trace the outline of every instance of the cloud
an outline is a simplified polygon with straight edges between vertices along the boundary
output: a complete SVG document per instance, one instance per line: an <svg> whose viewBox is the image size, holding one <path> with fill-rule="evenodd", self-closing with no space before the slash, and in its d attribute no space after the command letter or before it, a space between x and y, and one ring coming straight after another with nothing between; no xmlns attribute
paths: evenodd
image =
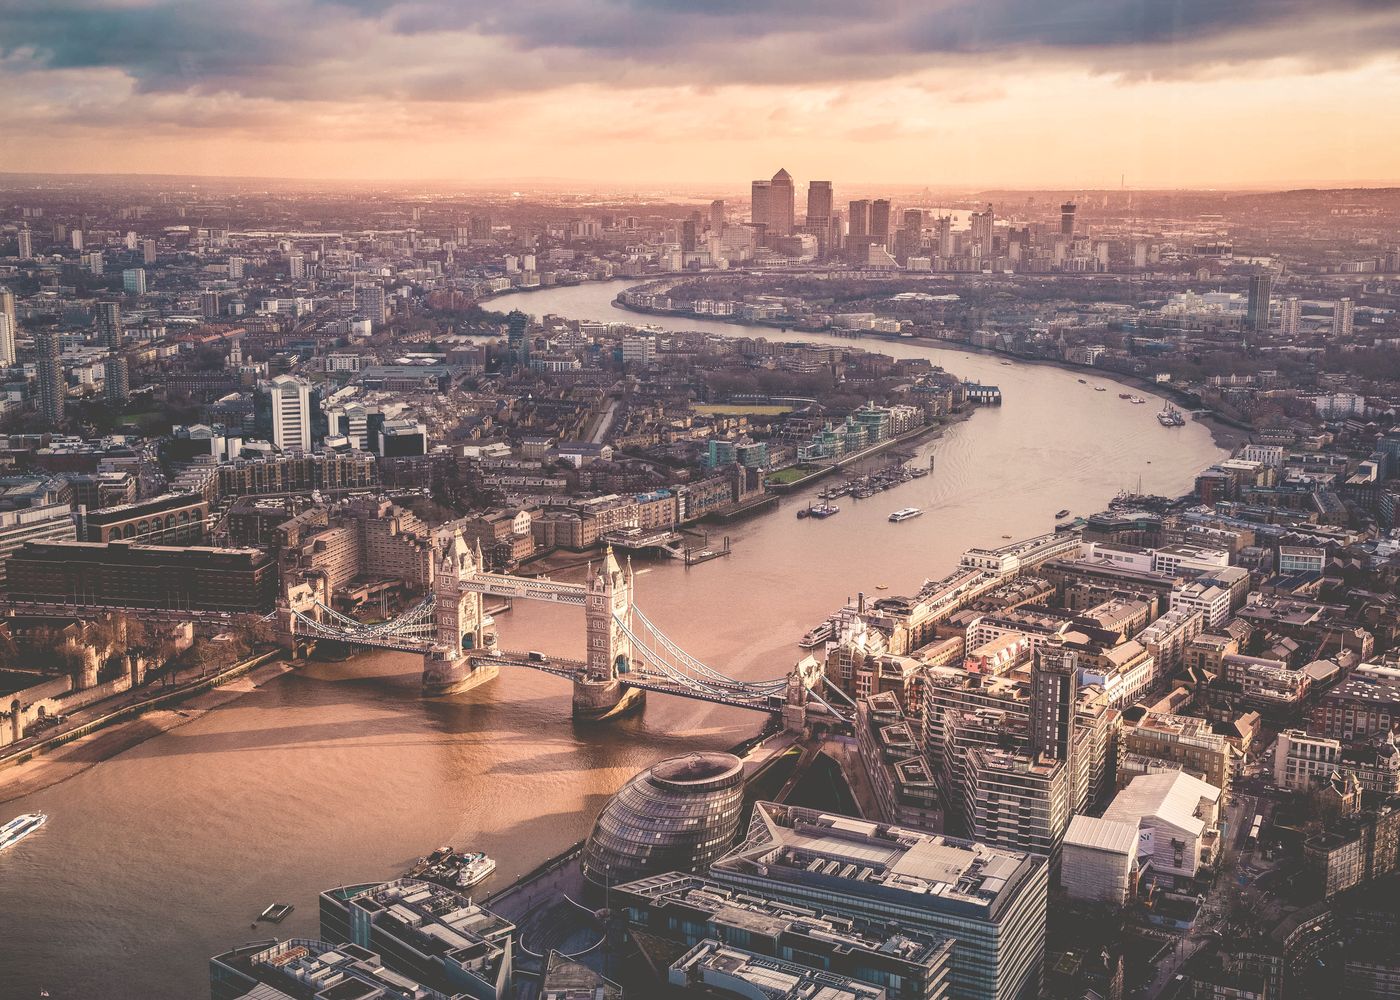
<svg viewBox="0 0 1400 1000"><path fill-rule="evenodd" d="M1395 50L1400 37L1400 9L1385 0L1057 0L698 0L247 0L238 4L203 0L10 0L0 23L0 61L25 54L20 83L43 84L40 72L117 70L131 81L133 94L228 95L289 101L368 99L471 101L586 82L616 87L818 84L884 78L945 66L986 65L986 57L1025 57L1123 74L1209 72L1211 67L1292 57L1331 67Z"/></svg>

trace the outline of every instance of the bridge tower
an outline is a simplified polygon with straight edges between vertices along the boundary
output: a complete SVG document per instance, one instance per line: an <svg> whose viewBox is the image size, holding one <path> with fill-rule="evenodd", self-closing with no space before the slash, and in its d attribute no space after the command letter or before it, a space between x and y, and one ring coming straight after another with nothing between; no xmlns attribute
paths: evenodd
<svg viewBox="0 0 1400 1000"><path fill-rule="evenodd" d="M640 707L645 693L638 689L625 687L619 678L630 670L634 655L633 644L620 623L631 627L634 585L630 564L624 572L609 546L596 574L590 570L585 607L587 653L585 674L574 681L573 713L576 718L596 720L615 716Z"/></svg>
<svg viewBox="0 0 1400 1000"><path fill-rule="evenodd" d="M495 677L498 672L497 666L475 663L472 653L489 651L494 645L493 621L484 611L483 596L464 585L478 573L478 562L457 524L445 524L434 531L430 583L434 601L435 642L431 651L424 655L423 688L426 694L441 695L461 692Z"/></svg>

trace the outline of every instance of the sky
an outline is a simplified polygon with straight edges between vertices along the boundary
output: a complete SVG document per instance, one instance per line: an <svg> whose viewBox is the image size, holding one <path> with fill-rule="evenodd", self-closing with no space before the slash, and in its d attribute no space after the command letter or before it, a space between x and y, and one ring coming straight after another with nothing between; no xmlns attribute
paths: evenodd
<svg viewBox="0 0 1400 1000"><path fill-rule="evenodd" d="M919 184L934 187L1275 187L1400 183L1400 0L406 0L0 0L0 171L85 173L153 173L478 183L549 177L606 188L671 182L739 185L784 166L799 179L829 178L843 184Z"/></svg>

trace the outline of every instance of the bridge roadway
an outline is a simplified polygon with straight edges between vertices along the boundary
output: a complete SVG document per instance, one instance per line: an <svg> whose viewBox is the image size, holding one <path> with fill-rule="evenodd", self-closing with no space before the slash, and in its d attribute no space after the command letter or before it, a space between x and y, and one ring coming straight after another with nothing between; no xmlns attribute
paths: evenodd
<svg viewBox="0 0 1400 1000"><path fill-rule="evenodd" d="M760 695L747 692L736 682L732 687L732 693L708 692L667 679L665 674L652 671L642 665L628 673L619 675L617 679L622 686L695 699L728 706L772 713L781 713L784 700L781 695ZM586 662L551 656L543 660L533 659L529 652L498 650L491 653L467 654L475 662L495 666L523 667L547 673L572 681L587 670Z"/></svg>
<svg viewBox="0 0 1400 1000"><path fill-rule="evenodd" d="M479 572L459 582L463 590L485 595L509 598L535 600L583 607L587 594L587 587L583 585Z"/></svg>

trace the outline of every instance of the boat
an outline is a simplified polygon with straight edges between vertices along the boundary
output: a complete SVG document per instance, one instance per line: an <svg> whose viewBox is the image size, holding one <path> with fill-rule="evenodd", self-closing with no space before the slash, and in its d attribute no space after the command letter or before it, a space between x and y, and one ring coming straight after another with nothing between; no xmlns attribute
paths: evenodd
<svg viewBox="0 0 1400 1000"><path fill-rule="evenodd" d="M881 585L876 585L876 589L880 591L884 591L889 589L889 585L879 584Z"/></svg>
<svg viewBox="0 0 1400 1000"><path fill-rule="evenodd" d="M924 512L920 508L909 507L901 509L890 514L888 519L892 522L898 522L919 516Z"/></svg>
<svg viewBox="0 0 1400 1000"><path fill-rule="evenodd" d="M813 628L803 635L798 644L803 648L813 648L822 644L834 636L836 630L833 623L829 618Z"/></svg>
<svg viewBox="0 0 1400 1000"><path fill-rule="evenodd" d="M1157 418L1160 424L1165 427L1180 427L1185 425L1185 420L1181 413L1169 402L1164 404L1163 409L1156 414Z"/></svg>
<svg viewBox="0 0 1400 1000"><path fill-rule="evenodd" d="M483 852L460 855L463 862L459 869L458 884L461 888L470 888L480 883L492 874L496 867L496 862Z"/></svg>
<svg viewBox="0 0 1400 1000"><path fill-rule="evenodd" d="M814 518L823 519L832 516L840 511L840 507L834 504L824 503L808 508L808 515Z"/></svg>
<svg viewBox="0 0 1400 1000"><path fill-rule="evenodd" d="M1086 380L1082 378L1080 378L1076 380L1081 384L1087 384Z"/></svg>
<svg viewBox="0 0 1400 1000"><path fill-rule="evenodd" d="M921 478L930 474L931 469L920 467L909 470L910 474L913 478Z"/></svg>
<svg viewBox="0 0 1400 1000"><path fill-rule="evenodd" d="M809 516L810 512L808 508L802 508L797 511L796 516L799 519L803 519Z"/></svg>
<svg viewBox="0 0 1400 1000"><path fill-rule="evenodd" d="M1094 391L1099 392L1107 392L1106 388L1099 386L1094 387Z"/></svg>
<svg viewBox="0 0 1400 1000"><path fill-rule="evenodd" d="M1135 405L1143 405L1148 401L1144 398L1139 396L1134 395L1129 397L1130 402Z"/></svg>
<svg viewBox="0 0 1400 1000"><path fill-rule="evenodd" d="M42 813L31 813L17 816L0 827L0 851L10 847L34 833L46 823L48 817Z"/></svg>
<svg viewBox="0 0 1400 1000"><path fill-rule="evenodd" d="M1001 537L1004 539L1011 539L1013 536L1009 534L1003 534Z"/></svg>
<svg viewBox="0 0 1400 1000"><path fill-rule="evenodd" d="M1060 509L1055 515L1056 519L1061 519L1069 515L1070 511L1069 509Z"/></svg>
<svg viewBox="0 0 1400 1000"><path fill-rule="evenodd" d="M259 915L257 920L279 923L294 910L294 905L287 903L273 903L266 907Z"/></svg>
<svg viewBox="0 0 1400 1000"><path fill-rule="evenodd" d="M1123 400L1129 400L1133 397L1128 393L1120 393L1119 398Z"/></svg>

